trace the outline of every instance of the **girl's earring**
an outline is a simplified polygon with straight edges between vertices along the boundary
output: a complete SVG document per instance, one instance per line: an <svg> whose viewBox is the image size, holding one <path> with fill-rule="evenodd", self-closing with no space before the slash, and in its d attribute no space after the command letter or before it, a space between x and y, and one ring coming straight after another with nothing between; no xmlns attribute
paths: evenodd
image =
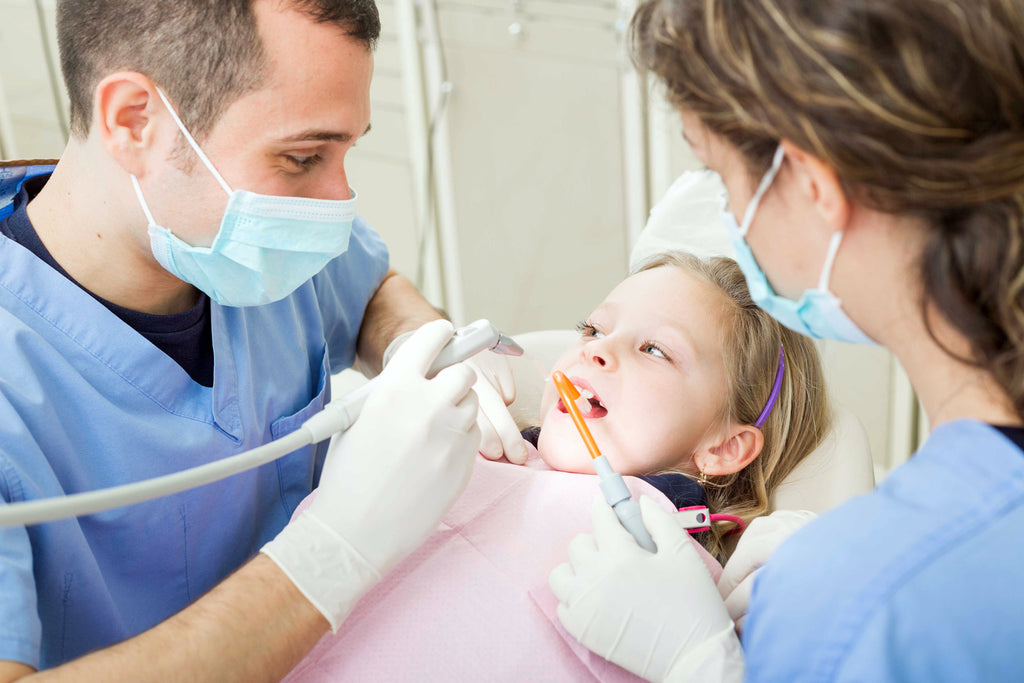
<svg viewBox="0 0 1024 683"><path fill-rule="evenodd" d="M703 469L699 469L699 474L698 483L702 486L707 485L708 481L707 477Z"/></svg>

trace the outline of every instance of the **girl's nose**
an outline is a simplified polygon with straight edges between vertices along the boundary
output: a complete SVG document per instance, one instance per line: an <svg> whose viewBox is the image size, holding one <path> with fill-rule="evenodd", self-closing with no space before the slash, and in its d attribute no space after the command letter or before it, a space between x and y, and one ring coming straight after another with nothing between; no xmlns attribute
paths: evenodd
<svg viewBox="0 0 1024 683"><path fill-rule="evenodd" d="M605 339L600 339L591 341L583 346L583 352L586 362L599 368L605 370L614 370L617 366L616 357L612 348L612 344Z"/></svg>

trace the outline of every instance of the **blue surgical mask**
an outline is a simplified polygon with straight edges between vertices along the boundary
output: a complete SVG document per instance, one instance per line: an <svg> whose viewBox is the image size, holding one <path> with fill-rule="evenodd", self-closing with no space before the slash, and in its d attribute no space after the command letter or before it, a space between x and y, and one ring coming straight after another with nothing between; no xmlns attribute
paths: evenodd
<svg viewBox="0 0 1024 683"><path fill-rule="evenodd" d="M218 232L209 248L189 245L156 222L142 194L137 178L131 175L132 183L147 220L151 249L157 261L167 270L182 280L195 286L220 305L237 307L261 305L283 299L319 272L332 260L347 250L355 213L356 194L353 189L349 200L332 200L266 195L230 188L187 130L162 91L158 93L181 131L207 169L211 172L228 195L228 200Z"/></svg>
<svg viewBox="0 0 1024 683"><path fill-rule="evenodd" d="M744 214L742 224L738 226L732 213L723 207L723 220L732 238L736 260L744 275L752 298L756 304L789 329L814 338L836 340L851 343L874 345L874 341L858 328L842 309L840 300L828 288L831 271L844 234L838 230L832 237L817 288L804 291L799 300L795 301L776 294L770 285L764 272L757 263L745 239L761 200L777 174L785 154L781 145L776 152L771 166L761 181Z"/></svg>

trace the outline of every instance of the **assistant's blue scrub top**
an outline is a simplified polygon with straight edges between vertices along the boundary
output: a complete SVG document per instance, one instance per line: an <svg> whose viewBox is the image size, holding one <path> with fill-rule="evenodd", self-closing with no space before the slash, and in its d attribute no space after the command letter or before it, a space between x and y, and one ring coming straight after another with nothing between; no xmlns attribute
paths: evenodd
<svg viewBox="0 0 1024 683"><path fill-rule="evenodd" d="M792 683L813 681L922 682L1024 681L1024 452L995 428L969 419L937 426L919 452L892 473L872 493L850 501L803 528L778 549L755 582L743 635L748 680Z"/></svg>
<svg viewBox="0 0 1024 683"><path fill-rule="evenodd" d="M0 504L97 489L161 475L240 453L293 431L329 399L329 375L351 365L365 308L386 274L389 255L380 237L361 219L356 220L348 250L285 300L259 307L235 308L210 305L215 370L212 388L199 385L177 364L84 291L14 242L0 236ZM214 484L109 512L29 527L0 529L0 658L48 668L140 633L184 608L249 559L284 526L298 503L315 486L326 449L326 442ZM10 200L26 177L50 172L52 167L0 168L0 217L10 210Z"/></svg>

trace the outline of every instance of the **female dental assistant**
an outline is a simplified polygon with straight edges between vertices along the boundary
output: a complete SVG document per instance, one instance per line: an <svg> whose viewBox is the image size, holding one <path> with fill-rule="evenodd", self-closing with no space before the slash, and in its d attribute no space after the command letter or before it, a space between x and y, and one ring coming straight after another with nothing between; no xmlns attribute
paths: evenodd
<svg viewBox="0 0 1024 683"><path fill-rule="evenodd" d="M651 680L734 680L771 681L1019 681L1024 674L1024 596L1019 572L1024 554L1024 309L1024 7L1012 0L764 0L756 3L709 0L651 0L640 7L632 25L638 61L664 79L695 155L721 176L729 192L726 222L755 300L785 324L815 337L884 344L899 358L926 410L931 432L922 449L874 490L809 523L780 546L755 581L741 648L714 585L697 572L678 531L649 506L644 517L660 548L653 556L626 542L601 505L595 511L595 533L572 542L569 563L551 573L563 624L589 648Z"/></svg>

